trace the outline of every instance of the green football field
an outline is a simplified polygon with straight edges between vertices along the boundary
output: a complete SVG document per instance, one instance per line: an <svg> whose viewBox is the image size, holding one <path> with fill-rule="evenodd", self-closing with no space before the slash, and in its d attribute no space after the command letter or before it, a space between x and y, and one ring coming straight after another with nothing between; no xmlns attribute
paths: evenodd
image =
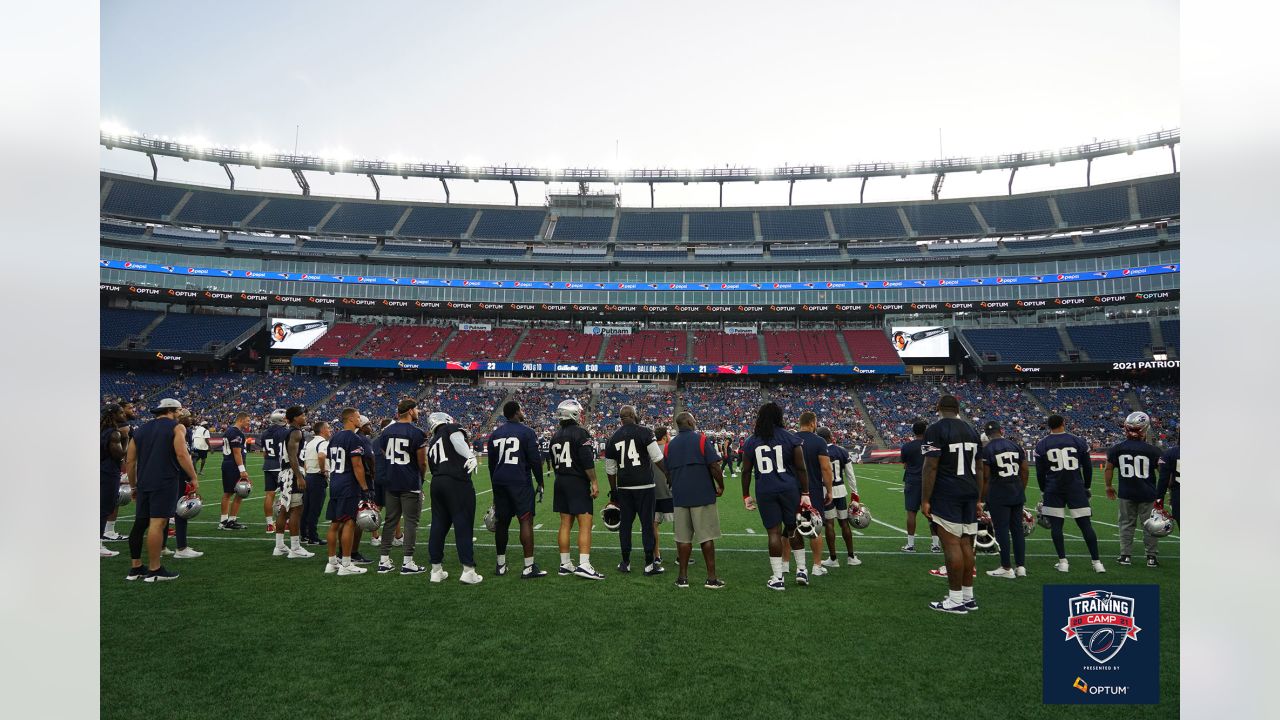
<svg viewBox="0 0 1280 720"><path fill-rule="evenodd" d="M1057 573L1049 531L1039 527L1028 540L1028 577L1011 580L986 577L999 558L980 554L975 594L982 610L965 616L943 615L925 607L946 594L945 580L926 574L943 559L931 552L923 521L915 555L900 553L905 533L899 465L857 465L860 494L877 521L854 539L863 566L846 567L840 538L841 567L805 586L769 591L766 540L757 514L742 509L739 477L730 477L719 508L724 537L717 544L718 571L728 588L714 592L701 587L705 574L695 547L688 590L674 588L676 555L669 523L659 538L668 571L659 577L643 577L638 527L631 575L618 574L618 538L597 522L591 559L605 581L556 576L558 517L551 512L551 486L535 520L538 563L552 574L534 582L517 578L521 552L514 529L508 551L512 573L495 576L493 537L478 523L491 495L483 462L478 476L477 559L484 583L464 587L453 546L446 548L447 582L433 585L426 576L366 575L343 577L323 574L324 548L308 561L273 557L262 517L260 455L249 456L256 492L242 507L241 518L251 529L235 532L218 531L219 455L207 464L201 489L208 505L191 524L189 543L205 557L165 562L182 577L167 584L126 583L127 543L110 543L122 555L101 561L101 709L103 718L412 717L476 718L531 717L778 717L786 714L879 717L1064 717L1082 710L1041 704L1041 586L1053 583L1157 583L1161 593L1161 705L1092 706L1089 717L1166 718L1179 710L1179 537L1162 539L1160 569L1143 567L1140 531L1135 566L1118 566L1114 505L1097 489L1093 501L1106 575L1092 573L1083 541L1067 523L1070 573ZM428 513L424 512L416 556L425 565ZM133 506L127 506L116 529L127 534ZM376 561L378 552L365 540L362 553Z"/></svg>

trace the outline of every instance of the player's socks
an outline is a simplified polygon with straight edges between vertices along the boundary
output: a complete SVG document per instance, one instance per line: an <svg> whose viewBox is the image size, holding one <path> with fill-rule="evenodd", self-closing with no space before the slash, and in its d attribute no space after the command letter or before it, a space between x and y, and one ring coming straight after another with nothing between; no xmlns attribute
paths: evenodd
<svg viewBox="0 0 1280 720"><path fill-rule="evenodd" d="M560 562L561 566L565 566L570 564L570 553L562 552L560 555Z"/></svg>
<svg viewBox="0 0 1280 720"><path fill-rule="evenodd" d="M805 549L793 549L792 553L798 572L802 571L805 566Z"/></svg>
<svg viewBox="0 0 1280 720"><path fill-rule="evenodd" d="M284 534L277 532L275 535L275 543L277 548L281 549L285 548Z"/></svg>
<svg viewBox="0 0 1280 720"><path fill-rule="evenodd" d="M297 550L301 549L301 539L300 535L291 536L291 550Z"/></svg>
<svg viewBox="0 0 1280 720"><path fill-rule="evenodd" d="M949 590L947 600L950 604L949 607L955 607L964 604L963 591Z"/></svg>
<svg viewBox="0 0 1280 720"><path fill-rule="evenodd" d="M589 559L590 555L589 554L581 554L579 561L579 566L586 568L591 568L592 566Z"/></svg>
<svg viewBox="0 0 1280 720"><path fill-rule="evenodd" d="M962 601L966 602L970 601L974 599L974 590L973 586L962 586Z"/></svg>
<svg viewBox="0 0 1280 720"><path fill-rule="evenodd" d="M781 579L783 571L783 561L781 557L770 557L770 561L772 570L772 577L775 579Z"/></svg>
<svg viewBox="0 0 1280 720"><path fill-rule="evenodd" d="M220 517L220 522L222 523L226 523L229 519L230 516L226 514L222 514Z"/></svg>
<svg viewBox="0 0 1280 720"><path fill-rule="evenodd" d="M344 557L339 559L339 564L345 566L351 566L351 557Z"/></svg>
<svg viewBox="0 0 1280 720"><path fill-rule="evenodd" d="M524 557L524 567L532 567L535 563L535 557Z"/></svg>
<svg viewBox="0 0 1280 720"><path fill-rule="evenodd" d="M906 547L914 548L915 544L915 535L908 535L906 543Z"/></svg>
<svg viewBox="0 0 1280 720"><path fill-rule="evenodd" d="M115 533L115 521L107 521L106 524L105 531L107 534L111 534Z"/></svg>

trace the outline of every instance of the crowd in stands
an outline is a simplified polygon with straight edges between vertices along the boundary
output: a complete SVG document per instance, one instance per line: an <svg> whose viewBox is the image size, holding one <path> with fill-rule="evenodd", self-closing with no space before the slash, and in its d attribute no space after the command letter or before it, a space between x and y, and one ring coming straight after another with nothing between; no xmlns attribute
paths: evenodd
<svg viewBox="0 0 1280 720"><path fill-rule="evenodd" d="M597 426L610 433L619 426L618 411L625 405L631 405L635 407L641 423L651 428L666 426L670 432L674 432L675 394L668 390L644 389L615 389L600 391L597 396L593 414Z"/></svg>
<svg viewBox="0 0 1280 720"><path fill-rule="evenodd" d="M894 448L912 439L911 423L917 417L931 421L937 417L935 409L939 396L954 391L954 383L927 383L903 382L899 383L887 383L869 387L862 393L862 400L872 421L879 430L885 442Z"/></svg>
<svg viewBox="0 0 1280 720"><path fill-rule="evenodd" d="M1122 428L1124 420L1133 410L1125 398L1127 388L1111 387L1089 388L1059 388L1034 390L1035 395L1050 412L1060 414L1067 420L1067 430L1082 437L1089 442L1092 449L1099 450L1107 448L1122 439Z"/></svg>
<svg viewBox="0 0 1280 720"><path fill-rule="evenodd" d="M786 422L794 429L798 424L800 414L807 410L816 413L818 425L830 429L837 443L847 446L868 445L874 442L872 434L853 397L853 388L844 385L828 383L789 383L776 385L771 388L771 399L782 408ZM745 416L754 419L754 412Z"/></svg>
<svg viewBox="0 0 1280 720"><path fill-rule="evenodd" d="M682 407L693 415L699 428L708 432L731 432L737 435L750 432L759 407L763 402L761 389L757 385L743 386L734 386L715 383L689 383L681 391Z"/></svg>
<svg viewBox="0 0 1280 720"><path fill-rule="evenodd" d="M1163 443L1175 442L1179 435L1180 400L1179 387L1175 385L1136 385L1134 389L1144 409L1150 416L1154 435Z"/></svg>
<svg viewBox="0 0 1280 720"><path fill-rule="evenodd" d="M526 424L533 428L541 437L550 437L554 432L557 422L555 418L555 409L559 403L570 398L577 399L587 413L583 423L589 426L594 424L590 415L591 399L590 391L586 389L566 389L546 386L521 387L513 394L513 399L520 403Z"/></svg>

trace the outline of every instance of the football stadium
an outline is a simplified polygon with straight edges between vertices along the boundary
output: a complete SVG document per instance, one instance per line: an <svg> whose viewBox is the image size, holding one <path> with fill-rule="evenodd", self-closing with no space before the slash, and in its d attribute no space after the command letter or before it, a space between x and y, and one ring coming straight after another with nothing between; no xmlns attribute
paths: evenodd
<svg viewBox="0 0 1280 720"><path fill-rule="evenodd" d="M1166 717L1179 706L1180 130L1104 139L1081 127L1078 144L1055 149L841 164L633 167L435 162L252 147L157 134L139 117L99 128L103 156L124 160L100 171L101 683L102 717L259 717L278 711L368 718L413 713L444 717L778 717L821 698L816 713L912 718L979 711L990 717L1063 717L1072 709L1048 699L1044 631L1049 586L1142 585L1158 596L1158 624L1127 637L1159 662L1154 699L1090 707L1090 717ZM153 491L157 452L179 456L174 504ZM1100 667L1126 643L1096 628L1079 643ZM431 186L438 200L384 198L384 188L407 181ZM984 173L1001 177L999 192L961 195L947 189ZM141 675L181 675L182 700L138 681ZM837 182L849 190L837 201L805 202L807 189ZM693 185L715 201L673 206L663 196ZM739 189L777 187L768 203L741 205ZM1141 160L1143 170L1095 180L1094 171ZM264 169L294 184L253 189ZM865 191L907 181L895 200ZM333 176L346 179L343 193L318 187ZM485 203L467 199L476 186L492 189Z"/></svg>

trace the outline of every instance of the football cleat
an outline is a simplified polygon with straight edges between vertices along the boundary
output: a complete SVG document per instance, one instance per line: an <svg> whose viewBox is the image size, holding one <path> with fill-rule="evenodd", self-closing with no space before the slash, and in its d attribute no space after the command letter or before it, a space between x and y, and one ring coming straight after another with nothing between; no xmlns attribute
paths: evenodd
<svg viewBox="0 0 1280 720"><path fill-rule="evenodd" d="M725 585L724 581L717 579L707 579L704 583L704 588L714 590L723 589Z"/></svg>
<svg viewBox="0 0 1280 720"><path fill-rule="evenodd" d="M558 404L555 412L557 421L570 420L578 424L582 424L583 407L576 399L567 399Z"/></svg>
<svg viewBox="0 0 1280 720"><path fill-rule="evenodd" d="M809 584L809 580L807 572L802 568L797 568L796 575L796 582L801 585L807 586Z"/></svg>
<svg viewBox="0 0 1280 720"><path fill-rule="evenodd" d="M288 559L304 559L314 557L315 553L300 547L293 549L292 548L287 556Z"/></svg>
<svg viewBox="0 0 1280 720"><path fill-rule="evenodd" d="M914 545L904 545L900 550L901 552L910 553L915 553L916 549Z"/></svg>
<svg viewBox="0 0 1280 720"><path fill-rule="evenodd" d="M606 528L611 531L617 531L621 524L621 515L619 507L611 501L603 509L601 513L601 519Z"/></svg>
<svg viewBox="0 0 1280 720"><path fill-rule="evenodd" d="M400 575L408 575L419 574L428 570L426 568L419 566L411 559L404 560L400 569Z"/></svg>
<svg viewBox="0 0 1280 720"><path fill-rule="evenodd" d="M485 529L491 532L496 532L497 526L496 513L496 509L494 505L491 504L483 516L482 521Z"/></svg>
<svg viewBox="0 0 1280 720"><path fill-rule="evenodd" d="M1029 511L1023 508L1022 515L1024 536L1029 536L1033 533L1036 526L1037 525L1035 516Z"/></svg>
<svg viewBox="0 0 1280 720"><path fill-rule="evenodd" d="M238 498L243 499L247 498L251 494L252 488L251 482L245 478L237 481L233 489L233 492Z"/></svg>
<svg viewBox="0 0 1280 720"><path fill-rule="evenodd" d="M499 576L506 576L508 568L507 564L495 564L495 574Z"/></svg>
<svg viewBox="0 0 1280 720"><path fill-rule="evenodd" d="M965 604L950 606L948 605L949 599L944 599L943 601L933 602L929 603L929 607L934 610L946 613L963 615L969 612Z"/></svg>
<svg viewBox="0 0 1280 720"><path fill-rule="evenodd" d="M932 553L942 553L942 549L940 545L936 544L931 546L930 551Z"/></svg>
<svg viewBox="0 0 1280 720"><path fill-rule="evenodd" d="M439 570L433 569L430 574L430 581L434 583L438 583L442 582L448 578L449 574L446 570L440 569Z"/></svg>
<svg viewBox="0 0 1280 720"><path fill-rule="evenodd" d="M977 611L979 608L975 600L971 599L972 600L965 601L964 604L965 609L970 612Z"/></svg>
<svg viewBox="0 0 1280 720"><path fill-rule="evenodd" d="M594 569L593 567L587 566L586 567L579 565L574 569L573 574L586 579L599 580L603 580L605 576Z"/></svg>
<svg viewBox="0 0 1280 720"><path fill-rule="evenodd" d="M549 573L540 569L536 563L535 564L525 567L520 574L520 579L532 579L544 577Z"/></svg>
<svg viewBox="0 0 1280 720"><path fill-rule="evenodd" d="M574 565L563 564L559 566L558 575L563 576L568 576L574 574Z"/></svg>
<svg viewBox="0 0 1280 720"><path fill-rule="evenodd" d="M150 583L174 580L178 578L180 574L167 570L162 564L157 570L148 572L144 578L144 582Z"/></svg>
<svg viewBox="0 0 1280 720"><path fill-rule="evenodd" d="M338 566L337 575L341 576L356 575L367 573L367 568L348 563L349 564L342 564Z"/></svg>
<svg viewBox="0 0 1280 720"><path fill-rule="evenodd" d="M766 584L769 589L780 591L785 590L785 585L783 579L779 577L775 579L771 577Z"/></svg>
<svg viewBox="0 0 1280 720"><path fill-rule="evenodd" d="M192 559L201 557L204 553L193 549L189 547L185 548L179 549L174 554L175 559Z"/></svg>
<svg viewBox="0 0 1280 720"><path fill-rule="evenodd" d="M386 574L394 571L395 569L394 565L388 561L387 563L379 562L377 569L377 574Z"/></svg>
<svg viewBox="0 0 1280 720"><path fill-rule="evenodd" d="M1015 571L1011 568L998 568L996 569L987 571L987 576L1012 579L1016 577Z"/></svg>
<svg viewBox="0 0 1280 720"><path fill-rule="evenodd" d="M356 519L356 523L359 528L367 532L373 531L381 526L381 517L377 506L370 502L362 500L359 505Z"/></svg>
<svg viewBox="0 0 1280 720"><path fill-rule="evenodd" d="M687 578L680 577L675 580L675 588L685 589L689 587L689 582L688 584Z"/></svg>
<svg viewBox="0 0 1280 720"><path fill-rule="evenodd" d="M464 584L473 585L478 584L483 581L483 576L479 575L474 568L465 568L459 578L459 581Z"/></svg>
<svg viewBox="0 0 1280 720"><path fill-rule="evenodd" d="M1069 563L1066 558L1062 558L1057 561L1055 565L1055 569L1059 571L1064 573L1069 572Z"/></svg>
<svg viewBox="0 0 1280 720"><path fill-rule="evenodd" d="M859 529L867 529L870 525L872 521L872 515L865 505L860 505L858 509L854 512L850 513L850 521L853 527Z"/></svg>
<svg viewBox="0 0 1280 720"><path fill-rule="evenodd" d="M181 498L178 503L175 512L176 517L189 520L197 516L200 512L203 506L202 500L197 493L189 493Z"/></svg>
<svg viewBox="0 0 1280 720"><path fill-rule="evenodd" d="M428 433L433 433L436 428L443 424L450 424L454 423L454 419L447 413L437 411L429 414L427 420L427 425Z"/></svg>
<svg viewBox="0 0 1280 720"><path fill-rule="evenodd" d="M289 554L289 550L284 546L280 545L273 548L272 556L286 556Z"/></svg>
<svg viewBox="0 0 1280 720"><path fill-rule="evenodd" d="M1143 523L1144 533L1155 537L1164 537L1170 535L1173 529L1173 521L1159 508L1154 508L1150 516Z"/></svg>

